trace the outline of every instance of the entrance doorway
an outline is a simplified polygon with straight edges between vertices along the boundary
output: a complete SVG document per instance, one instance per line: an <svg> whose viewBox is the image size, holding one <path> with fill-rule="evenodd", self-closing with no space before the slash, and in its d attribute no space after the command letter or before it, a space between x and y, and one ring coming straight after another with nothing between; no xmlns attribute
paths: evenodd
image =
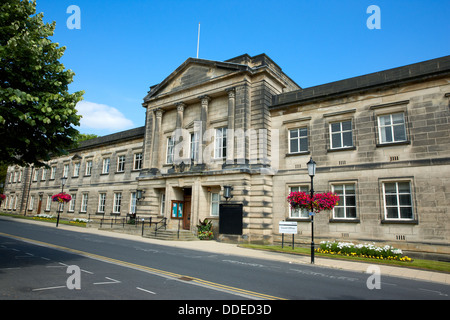
<svg viewBox="0 0 450 320"><path fill-rule="evenodd" d="M192 189L190 188L184 188L184 197L183 216L183 229L186 230L190 230L191 211L191 207Z"/></svg>

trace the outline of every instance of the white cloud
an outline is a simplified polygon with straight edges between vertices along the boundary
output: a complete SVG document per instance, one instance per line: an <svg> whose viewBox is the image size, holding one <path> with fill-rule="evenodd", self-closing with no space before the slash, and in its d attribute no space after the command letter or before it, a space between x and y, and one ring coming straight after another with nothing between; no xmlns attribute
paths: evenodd
<svg viewBox="0 0 450 320"><path fill-rule="evenodd" d="M125 117L119 110L113 107L107 105L86 101L80 101L76 107L79 115L83 115L80 121L80 128L83 129L87 128L101 130L107 130L116 131L125 130L134 127L133 122Z"/></svg>

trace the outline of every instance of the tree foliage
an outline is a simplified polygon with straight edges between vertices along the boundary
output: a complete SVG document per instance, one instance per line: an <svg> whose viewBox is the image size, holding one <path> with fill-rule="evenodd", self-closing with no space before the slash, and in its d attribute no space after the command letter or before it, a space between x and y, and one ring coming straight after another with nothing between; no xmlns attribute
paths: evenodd
<svg viewBox="0 0 450 320"><path fill-rule="evenodd" d="M43 13L36 14L36 1L20 0L2 0L0 4L0 162L25 166L31 164L41 166L53 156L64 154L71 146L78 133L74 126L78 126L81 117L77 115L76 104L82 99L83 91L68 93L68 86L73 80L74 72L66 69L59 60L63 55L66 48L54 43L49 39L53 34L56 23L43 23Z"/></svg>

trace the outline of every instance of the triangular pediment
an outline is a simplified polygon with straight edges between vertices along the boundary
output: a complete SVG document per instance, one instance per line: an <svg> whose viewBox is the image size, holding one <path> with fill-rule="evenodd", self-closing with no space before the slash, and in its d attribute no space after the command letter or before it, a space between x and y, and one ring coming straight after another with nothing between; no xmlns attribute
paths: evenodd
<svg viewBox="0 0 450 320"><path fill-rule="evenodd" d="M156 96L186 89L214 79L222 77L228 74L248 70L248 66L240 64L199 59L189 58L162 82L156 86L152 87L148 94L143 101L147 101L151 98Z"/></svg>

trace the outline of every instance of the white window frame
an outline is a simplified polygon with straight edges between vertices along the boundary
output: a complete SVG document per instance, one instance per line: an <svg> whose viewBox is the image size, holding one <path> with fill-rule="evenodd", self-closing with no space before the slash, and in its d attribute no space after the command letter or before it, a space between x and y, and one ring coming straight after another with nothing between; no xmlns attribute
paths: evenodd
<svg viewBox="0 0 450 320"><path fill-rule="evenodd" d="M46 206L45 211L50 211L51 209L52 197L51 195L47 195Z"/></svg>
<svg viewBox="0 0 450 320"><path fill-rule="evenodd" d="M357 219L358 215L357 205L356 184L356 183L349 182L351 183L346 182L348 183L336 183L332 184L332 191L337 194L335 190L336 186L342 186L342 194L338 193L339 197L338 205L335 206L332 211L333 217L333 219L341 219L352 220ZM344 217L340 217L336 216L336 212L335 209L337 208L343 208L344 213ZM346 210L350 208L355 208L355 217L349 217ZM354 205L347 204L347 197L352 197L350 196L354 196ZM351 190L347 190L346 186L353 186L354 190L354 194L348 193Z"/></svg>
<svg viewBox="0 0 450 320"><path fill-rule="evenodd" d="M91 176L92 172L93 161L92 160L88 160L87 162L86 160L85 176Z"/></svg>
<svg viewBox="0 0 450 320"><path fill-rule="evenodd" d="M80 168L81 164L80 162L75 162L74 164L73 177L78 177L79 175Z"/></svg>
<svg viewBox="0 0 450 320"><path fill-rule="evenodd" d="M217 159L221 159L226 158L227 148L227 127L222 127L220 128L216 128L215 130L215 134L214 143L215 141L214 148L214 158Z"/></svg>
<svg viewBox="0 0 450 320"><path fill-rule="evenodd" d="M210 205L210 216L217 217L219 216L220 195L220 193L218 192L211 192ZM216 200L215 198L216 196Z"/></svg>
<svg viewBox="0 0 450 320"><path fill-rule="evenodd" d="M174 138L172 137L168 137L167 140L166 157L166 164L173 164L174 158Z"/></svg>
<svg viewBox="0 0 450 320"><path fill-rule="evenodd" d="M134 154L133 166L133 170L141 170L142 168L143 159L142 152L139 152Z"/></svg>
<svg viewBox="0 0 450 320"><path fill-rule="evenodd" d="M306 127L298 127L300 128L296 128L290 129L288 131L288 150L289 154L293 154L307 152L308 150L308 128ZM292 151L291 146L291 141L296 141L298 151ZM306 141L306 149L301 148L302 144L301 141L307 140ZM292 131L297 133L297 137L291 137L291 135ZM300 134L304 132L302 131L306 131L306 136Z"/></svg>
<svg viewBox="0 0 450 320"><path fill-rule="evenodd" d="M130 197L130 214L135 214L136 212L136 207L137 203L136 192L131 192Z"/></svg>
<svg viewBox="0 0 450 320"><path fill-rule="evenodd" d="M165 201L166 203L165 198L165 192L162 192L160 198L160 213L163 217L164 216L165 210Z"/></svg>
<svg viewBox="0 0 450 320"><path fill-rule="evenodd" d="M68 212L74 212L76 203L76 194L71 194L71 199L69 203L69 207Z"/></svg>
<svg viewBox="0 0 450 320"><path fill-rule="evenodd" d="M110 165L110 158L108 157L109 158L104 158L102 164L102 174L107 174L109 173Z"/></svg>
<svg viewBox="0 0 450 320"><path fill-rule="evenodd" d="M34 195L31 195L30 197L28 210L31 211L33 210L34 204ZM10 201L12 201L11 198Z"/></svg>
<svg viewBox="0 0 450 320"><path fill-rule="evenodd" d="M117 158L117 171L115 172L123 172L125 171L125 167L126 157L125 155L119 155Z"/></svg>
<svg viewBox="0 0 450 320"><path fill-rule="evenodd" d="M63 171L63 177L67 178L69 173L69 164L64 164Z"/></svg>
<svg viewBox="0 0 450 320"><path fill-rule="evenodd" d="M414 220L414 209L413 198L412 181L408 180L397 180L395 181L383 181L382 184L383 197L384 215L384 219L388 221L410 221ZM411 212L411 218L401 218L401 208L410 208ZM399 183L409 183L409 192L399 192ZM386 184L395 184L396 189L395 193L386 193ZM400 196L405 196L409 194L410 205L402 205L400 200ZM397 218L388 217L388 208L397 208ZM386 195L391 196L396 196L396 205L388 205Z"/></svg>
<svg viewBox="0 0 450 320"><path fill-rule="evenodd" d="M105 212L106 202L106 193L99 193L98 204L97 212L99 213L103 213Z"/></svg>
<svg viewBox="0 0 450 320"><path fill-rule="evenodd" d="M88 202L88 193L83 193L82 195L82 199L81 203L80 212L85 213L87 212Z"/></svg>
<svg viewBox="0 0 450 320"><path fill-rule="evenodd" d="M398 112L394 113L377 115L379 140L380 144L385 144L392 143L403 142L407 141L406 122L405 113L403 112ZM403 129L404 139L395 139L395 136L394 127L398 127L402 125ZM385 135L383 141L383 129L385 129L389 128L390 134L392 139L391 141L387 141ZM393 121L393 116L401 114L402 116L402 124L398 123L394 124ZM381 120L379 120L383 117L389 117L390 124L386 125L381 125Z"/></svg>
<svg viewBox="0 0 450 320"><path fill-rule="evenodd" d="M56 166L51 166L50 180L51 179L53 179L54 180L56 176Z"/></svg>
<svg viewBox="0 0 450 320"><path fill-rule="evenodd" d="M39 169L35 168L33 174L32 182L33 180L33 182L37 182L39 173Z"/></svg>
<svg viewBox="0 0 450 320"><path fill-rule="evenodd" d="M43 168L41 176L41 181L45 181L46 179L48 169L44 168Z"/></svg>
<svg viewBox="0 0 450 320"><path fill-rule="evenodd" d="M190 134L190 157L191 161L196 161L198 160L199 152L199 134L198 132L194 132Z"/></svg>
<svg viewBox="0 0 450 320"><path fill-rule="evenodd" d="M335 122L331 122L329 125L330 143L330 148L333 149L337 149L348 148L353 147L354 143L353 142L353 123L351 119L347 120L344 120ZM351 139L351 144L349 145L344 145L344 134L347 134L345 133L350 133ZM336 136L334 135L339 135L339 140L340 146L334 146L333 143L333 136ZM350 122L350 129L343 129L343 123L348 123L346 122ZM338 124L339 124L339 130L337 131L333 131L332 126Z"/></svg>
<svg viewBox="0 0 450 320"><path fill-rule="evenodd" d="M114 195L113 210L113 214L120 214L122 202L122 193L120 192L115 192Z"/></svg>
<svg viewBox="0 0 450 320"><path fill-rule="evenodd" d="M301 219L310 218L308 209L292 209L290 205L289 206L289 218L294 219ZM291 185L293 186L289 186L289 194L292 192L298 191L302 191L307 193L310 192L310 186L308 185ZM297 190L292 190L294 189L299 189Z"/></svg>

